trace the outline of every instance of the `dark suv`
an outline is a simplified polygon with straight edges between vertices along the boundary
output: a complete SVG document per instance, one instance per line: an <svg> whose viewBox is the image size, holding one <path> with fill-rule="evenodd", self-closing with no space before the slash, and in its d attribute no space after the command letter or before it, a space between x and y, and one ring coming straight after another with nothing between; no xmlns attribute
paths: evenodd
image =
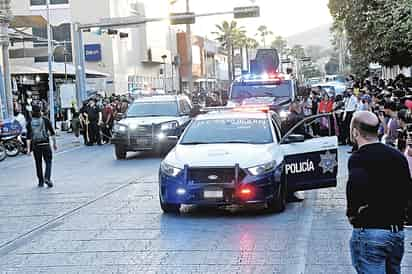
<svg viewBox="0 0 412 274"><path fill-rule="evenodd" d="M257 76L251 75L245 75L233 82L230 92L228 106L247 105L263 105L267 106L272 110L283 116L287 113L289 105L297 97L297 88L296 81L292 79L284 79L284 75L277 74L272 76L268 75Z"/></svg>
<svg viewBox="0 0 412 274"><path fill-rule="evenodd" d="M164 96L155 96L136 99L130 106L124 118L115 124L113 131L113 137L111 141L115 146L115 154L117 159L125 159L128 151L147 151L152 150L163 156L171 148L168 140L168 136L180 136L185 128L191 120L192 105L186 96L172 96L166 95Z"/></svg>

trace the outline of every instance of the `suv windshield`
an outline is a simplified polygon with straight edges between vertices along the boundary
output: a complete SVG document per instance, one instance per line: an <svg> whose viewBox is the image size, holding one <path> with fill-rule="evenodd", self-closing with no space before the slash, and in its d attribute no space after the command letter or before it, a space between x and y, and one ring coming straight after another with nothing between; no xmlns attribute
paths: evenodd
<svg viewBox="0 0 412 274"><path fill-rule="evenodd" d="M256 84L251 84L249 83L245 84L237 83L232 86L231 95L231 100L236 100L249 98L256 97L292 97L293 90L290 81L285 81L277 85L273 84L268 85Z"/></svg>
<svg viewBox="0 0 412 274"><path fill-rule="evenodd" d="M139 102L132 104L127 113L127 117L140 117L161 116L176 116L178 115L178 111L177 102L175 101L172 101L168 102Z"/></svg>
<svg viewBox="0 0 412 274"><path fill-rule="evenodd" d="M185 134L180 144L183 145L208 144L231 143L265 144L273 142L271 130L268 120L264 119L218 119L216 120L200 120L194 121Z"/></svg>

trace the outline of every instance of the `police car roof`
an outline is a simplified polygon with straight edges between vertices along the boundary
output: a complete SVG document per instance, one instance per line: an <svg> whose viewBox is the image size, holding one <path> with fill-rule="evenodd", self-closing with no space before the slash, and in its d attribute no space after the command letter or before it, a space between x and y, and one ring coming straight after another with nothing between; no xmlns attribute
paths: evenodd
<svg viewBox="0 0 412 274"><path fill-rule="evenodd" d="M229 119L268 119L267 114L267 113L258 110L254 111L249 111L251 110L245 111L230 110L227 110L223 111L212 111L205 114L198 115L195 120L208 120Z"/></svg>
<svg viewBox="0 0 412 274"><path fill-rule="evenodd" d="M183 96L175 95L153 95L155 96L151 96L141 97L134 100L134 103L149 102L166 102L175 101L181 97Z"/></svg>

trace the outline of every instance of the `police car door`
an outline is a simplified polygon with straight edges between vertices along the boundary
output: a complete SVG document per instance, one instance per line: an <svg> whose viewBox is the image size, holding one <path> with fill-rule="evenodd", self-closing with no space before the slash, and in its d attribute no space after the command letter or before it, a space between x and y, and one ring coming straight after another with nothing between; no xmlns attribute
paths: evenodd
<svg viewBox="0 0 412 274"><path fill-rule="evenodd" d="M331 187L336 187L337 183L338 161L338 142L333 115L329 114L323 114L309 117L301 121L282 137L281 143L281 147L284 153L284 170L289 190L292 191L306 190Z"/></svg>

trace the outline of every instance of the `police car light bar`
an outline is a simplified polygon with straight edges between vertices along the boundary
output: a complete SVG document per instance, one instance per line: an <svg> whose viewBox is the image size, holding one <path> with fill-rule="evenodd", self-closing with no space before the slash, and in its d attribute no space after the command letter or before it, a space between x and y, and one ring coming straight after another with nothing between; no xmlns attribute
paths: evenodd
<svg viewBox="0 0 412 274"><path fill-rule="evenodd" d="M264 105L242 105L244 106L236 107L232 110L238 112L262 112L267 113L271 110L270 109L268 106Z"/></svg>
<svg viewBox="0 0 412 274"><path fill-rule="evenodd" d="M238 80L238 82L257 82L261 81L266 82L276 82L274 83L280 82L286 79L285 75L281 73L264 73L259 75L251 74L242 75Z"/></svg>

